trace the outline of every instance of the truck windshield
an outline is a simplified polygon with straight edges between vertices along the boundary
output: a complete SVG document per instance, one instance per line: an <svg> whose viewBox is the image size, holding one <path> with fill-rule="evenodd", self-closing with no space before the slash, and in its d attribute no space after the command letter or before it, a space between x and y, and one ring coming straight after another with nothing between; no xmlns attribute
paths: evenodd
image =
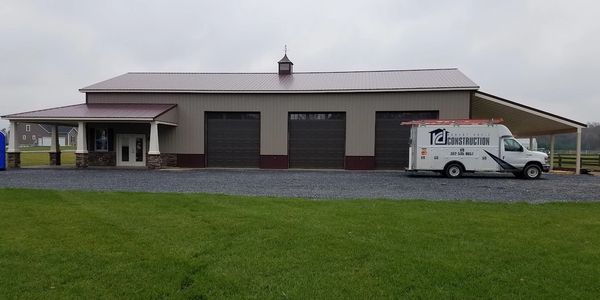
<svg viewBox="0 0 600 300"><path fill-rule="evenodd" d="M517 152L521 152L523 151L523 147L514 139L510 138L504 140L504 150L506 151Z"/></svg>

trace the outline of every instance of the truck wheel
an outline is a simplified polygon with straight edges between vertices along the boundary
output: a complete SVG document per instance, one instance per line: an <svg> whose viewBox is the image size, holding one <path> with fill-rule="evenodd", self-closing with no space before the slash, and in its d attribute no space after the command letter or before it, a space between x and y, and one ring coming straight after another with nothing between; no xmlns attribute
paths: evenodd
<svg viewBox="0 0 600 300"><path fill-rule="evenodd" d="M456 163L452 163L447 166L446 167L444 171L444 175L449 178L458 178L462 176L463 170L461 165Z"/></svg>
<svg viewBox="0 0 600 300"><path fill-rule="evenodd" d="M529 164L531 165L527 165L523 170L523 175L525 179L536 179L540 177L542 172L541 168L535 164Z"/></svg>

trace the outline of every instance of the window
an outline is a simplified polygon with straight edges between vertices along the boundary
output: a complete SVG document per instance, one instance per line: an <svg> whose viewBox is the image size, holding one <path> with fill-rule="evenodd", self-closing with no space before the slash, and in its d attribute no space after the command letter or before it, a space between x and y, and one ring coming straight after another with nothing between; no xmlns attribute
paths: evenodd
<svg viewBox="0 0 600 300"><path fill-rule="evenodd" d="M292 120L330 120L337 119L341 120L345 118L343 113L290 113L289 115L289 119Z"/></svg>
<svg viewBox="0 0 600 300"><path fill-rule="evenodd" d="M252 113L232 112L210 112L206 114L206 118L209 119L253 119L257 120L260 119L260 113Z"/></svg>
<svg viewBox="0 0 600 300"><path fill-rule="evenodd" d="M36 139L36 135L32 135L32 141L35 141Z"/></svg>
<svg viewBox="0 0 600 300"><path fill-rule="evenodd" d="M31 130L31 125L26 125L26 132L30 132Z"/></svg>
<svg viewBox="0 0 600 300"><path fill-rule="evenodd" d="M27 136L25 135L23 135L22 138L23 141L26 141L27 140Z"/></svg>
<svg viewBox="0 0 600 300"><path fill-rule="evenodd" d="M504 142L504 149L505 151L514 152L521 152L523 151L523 147L514 139L505 139Z"/></svg>
<svg viewBox="0 0 600 300"><path fill-rule="evenodd" d="M103 128L104 129L95 129L95 134L94 141L95 139L94 147L94 151L103 152L104 152L108 151L108 133L107 129Z"/></svg>
<svg viewBox="0 0 600 300"><path fill-rule="evenodd" d="M381 111L377 111L376 114L376 118L379 119L399 120L400 122L405 121L415 120L434 119L439 119L439 111Z"/></svg>

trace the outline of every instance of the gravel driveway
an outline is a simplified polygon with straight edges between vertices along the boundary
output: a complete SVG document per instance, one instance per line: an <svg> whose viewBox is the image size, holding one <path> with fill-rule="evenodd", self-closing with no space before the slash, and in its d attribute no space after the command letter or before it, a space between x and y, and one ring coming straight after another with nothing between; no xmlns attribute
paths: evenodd
<svg viewBox="0 0 600 300"><path fill-rule="evenodd" d="M555 201L600 201L600 176L544 174L541 180L526 180L516 179L512 175L498 174L470 175L460 179L446 179L434 174L410 174L399 171L318 171L292 170L244 170L222 169L169 170L123 169L19 169L0 172L0 187L66 189L113 191L188 192L220 193L238 195L284 196L320 199L337 198L370 198L446 200L465 199L483 201L500 201L504 202L525 201L533 203Z"/></svg>

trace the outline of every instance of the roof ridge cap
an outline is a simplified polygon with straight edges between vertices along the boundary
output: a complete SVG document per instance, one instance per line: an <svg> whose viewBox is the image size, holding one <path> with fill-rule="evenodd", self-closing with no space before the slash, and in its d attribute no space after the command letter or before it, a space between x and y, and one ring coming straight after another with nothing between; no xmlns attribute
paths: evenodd
<svg viewBox="0 0 600 300"><path fill-rule="evenodd" d="M277 74L277 72L174 72L164 71L158 72L147 71L143 72L129 72L125 74Z"/></svg>
<svg viewBox="0 0 600 300"><path fill-rule="evenodd" d="M433 71L454 70L458 70L458 68L430 68L426 69L395 69L373 70L357 70L335 71L314 71L298 72L294 72L294 74L302 73L304 74L327 73L377 73L404 72L410 72L429 71Z"/></svg>
<svg viewBox="0 0 600 300"><path fill-rule="evenodd" d="M456 67L451 67L449 68L434 68L412 69L395 69L373 70L354 70L332 71L307 71L295 72L292 74L318 74L341 73L368 73L391 72L409 72L432 71L439 71L460 70ZM160 71L156 72L150 71L135 71L131 72L127 72L126 74L146 74L150 75L157 74L190 74L223 75L236 74L240 75L265 74L270 74L277 75L277 72L180 72Z"/></svg>

